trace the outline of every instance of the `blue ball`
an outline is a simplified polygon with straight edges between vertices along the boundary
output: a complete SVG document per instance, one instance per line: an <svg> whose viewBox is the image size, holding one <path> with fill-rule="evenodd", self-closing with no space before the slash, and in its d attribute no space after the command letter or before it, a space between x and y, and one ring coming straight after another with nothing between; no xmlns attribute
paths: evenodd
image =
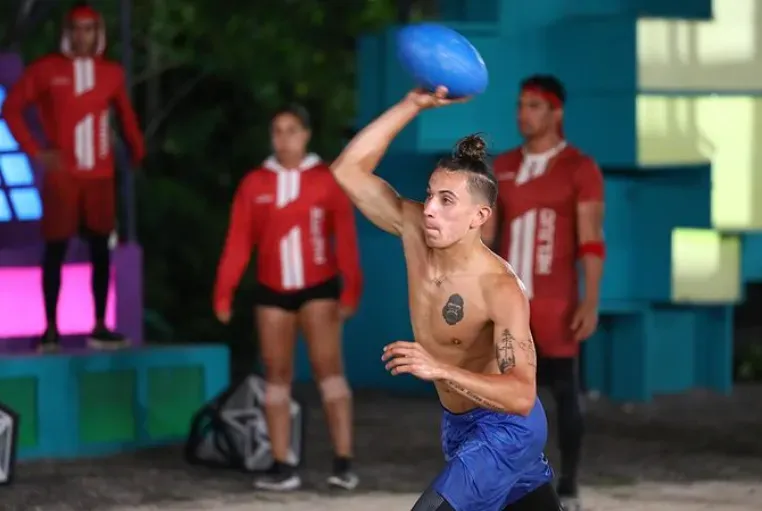
<svg viewBox="0 0 762 511"><path fill-rule="evenodd" d="M460 97L478 95L485 91L489 81L487 68L480 54L463 35L443 25L432 23L422 23L407 26L399 30L397 37L398 58L404 69L411 74L416 82L422 87L432 91L439 86L447 87L450 97Z"/></svg>

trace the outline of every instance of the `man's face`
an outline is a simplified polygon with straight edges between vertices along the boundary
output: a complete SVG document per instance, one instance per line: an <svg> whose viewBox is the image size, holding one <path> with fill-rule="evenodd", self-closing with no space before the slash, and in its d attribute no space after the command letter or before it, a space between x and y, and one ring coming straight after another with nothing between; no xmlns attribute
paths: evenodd
<svg viewBox="0 0 762 511"><path fill-rule="evenodd" d="M97 22L93 20L75 20L71 22L70 33L71 47L74 54L78 56L86 56L91 55L95 52L95 48L97 40L98 32Z"/></svg>
<svg viewBox="0 0 762 511"><path fill-rule="evenodd" d="M464 172L455 172L437 169L431 175L423 212L424 218L424 232L427 245L431 248L446 248L463 239L471 230L479 228L488 218L491 212L490 208L474 198L473 194L468 190L468 175Z"/></svg>
<svg viewBox="0 0 762 511"><path fill-rule="evenodd" d="M310 131L304 127L297 117L289 113L284 113L279 115L272 121L271 130L271 141L276 157L281 161L291 161L302 158L306 152L307 147L310 137Z"/></svg>
<svg viewBox="0 0 762 511"><path fill-rule="evenodd" d="M539 137L557 129L558 124L561 120L562 110L552 108L549 102L539 94L535 92L523 91L519 98L517 111L518 115L518 126L520 134L526 139Z"/></svg>

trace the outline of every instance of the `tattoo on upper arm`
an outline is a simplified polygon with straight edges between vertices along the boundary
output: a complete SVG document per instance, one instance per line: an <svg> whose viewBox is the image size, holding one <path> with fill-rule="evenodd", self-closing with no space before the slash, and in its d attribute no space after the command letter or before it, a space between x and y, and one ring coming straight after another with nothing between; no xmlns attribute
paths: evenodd
<svg viewBox="0 0 762 511"><path fill-rule="evenodd" d="M446 380L447 385L456 391L482 407L502 412L507 410L504 407L493 401L483 398L475 393L470 391L462 386L451 380Z"/></svg>
<svg viewBox="0 0 762 511"><path fill-rule="evenodd" d="M536 368L537 366L537 357L534 342L531 336L529 339L519 342L519 348L527 354L527 358L529 365Z"/></svg>
<svg viewBox="0 0 762 511"><path fill-rule="evenodd" d="M514 337L508 329L503 329L500 335L500 339L496 342L496 357L500 372L504 374L512 369L516 366L515 348L517 344L519 349L526 353L528 364L533 367L536 367L536 353L534 343L531 338L519 341Z"/></svg>
<svg viewBox="0 0 762 511"><path fill-rule="evenodd" d="M464 299L458 294L453 294L448 299L442 310L442 315L445 321L448 325L452 326L460 322L464 317Z"/></svg>
<svg viewBox="0 0 762 511"><path fill-rule="evenodd" d="M504 374L515 367L516 363L514 345L515 338L508 329L504 329L501 333L498 341L496 345L496 356L500 372Z"/></svg>

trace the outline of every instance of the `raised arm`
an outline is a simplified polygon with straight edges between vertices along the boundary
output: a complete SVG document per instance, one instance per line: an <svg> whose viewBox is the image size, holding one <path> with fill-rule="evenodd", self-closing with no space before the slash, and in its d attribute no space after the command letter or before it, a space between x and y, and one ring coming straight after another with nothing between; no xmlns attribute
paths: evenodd
<svg viewBox="0 0 762 511"><path fill-rule="evenodd" d="M403 222L402 200L395 190L384 180L373 174L379 162L398 133L424 109L447 105L457 101L446 100L447 90L441 87L435 94L418 91L413 91L358 133L333 164L332 170L337 181L358 208L374 225L391 234L401 235Z"/></svg>
<svg viewBox="0 0 762 511"><path fill-rule="evenodd" d="M485 292L489 313L494 325L494 341L496 361L500 374L487 375L474 373L455 367L448 367L444 381L453 389L483 407L520 415L528 415L534 407L536 399L536 354L529 324L529 304L516 277L500 276Z"/></svg>

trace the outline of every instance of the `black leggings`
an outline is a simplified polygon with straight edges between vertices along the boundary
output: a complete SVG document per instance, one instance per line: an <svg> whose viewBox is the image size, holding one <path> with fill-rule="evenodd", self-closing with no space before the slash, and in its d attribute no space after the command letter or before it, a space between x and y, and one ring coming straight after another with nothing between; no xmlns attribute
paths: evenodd
<svg viewBox="0 0 762 511"><path fill-rule="evenodd" d="M561 511L562 509L559 499L553 487L550 483L546 483L523 497L519 500L505 507L502 511ZM430 487L423 494L414 505L411 511L456 511L440 494Z"/></svg>
<svg viewBox="0 0 762 511"><path fill-rule="evenodd" d="M68 245L67 241L46 242L44 251L42 268L43 272L43 294L48 327L57 330L57 307L61 284L61 273ZM108 236L90 236L88 240L92 266L92 292L94 300L96 322L103 322L105 316L110 275L110 253L108 245Z"/></svg>
<svg viewBox="0 0 762 511"><path fill-rule="evenodd" d="M556 403L561 462L558 491L562 496L575 495L577 491L577 475L580 458L584 426L580 396L581 389L577 358L546 358L540 357L538 364L538 385L547 387L551 392Z"/></svg>

